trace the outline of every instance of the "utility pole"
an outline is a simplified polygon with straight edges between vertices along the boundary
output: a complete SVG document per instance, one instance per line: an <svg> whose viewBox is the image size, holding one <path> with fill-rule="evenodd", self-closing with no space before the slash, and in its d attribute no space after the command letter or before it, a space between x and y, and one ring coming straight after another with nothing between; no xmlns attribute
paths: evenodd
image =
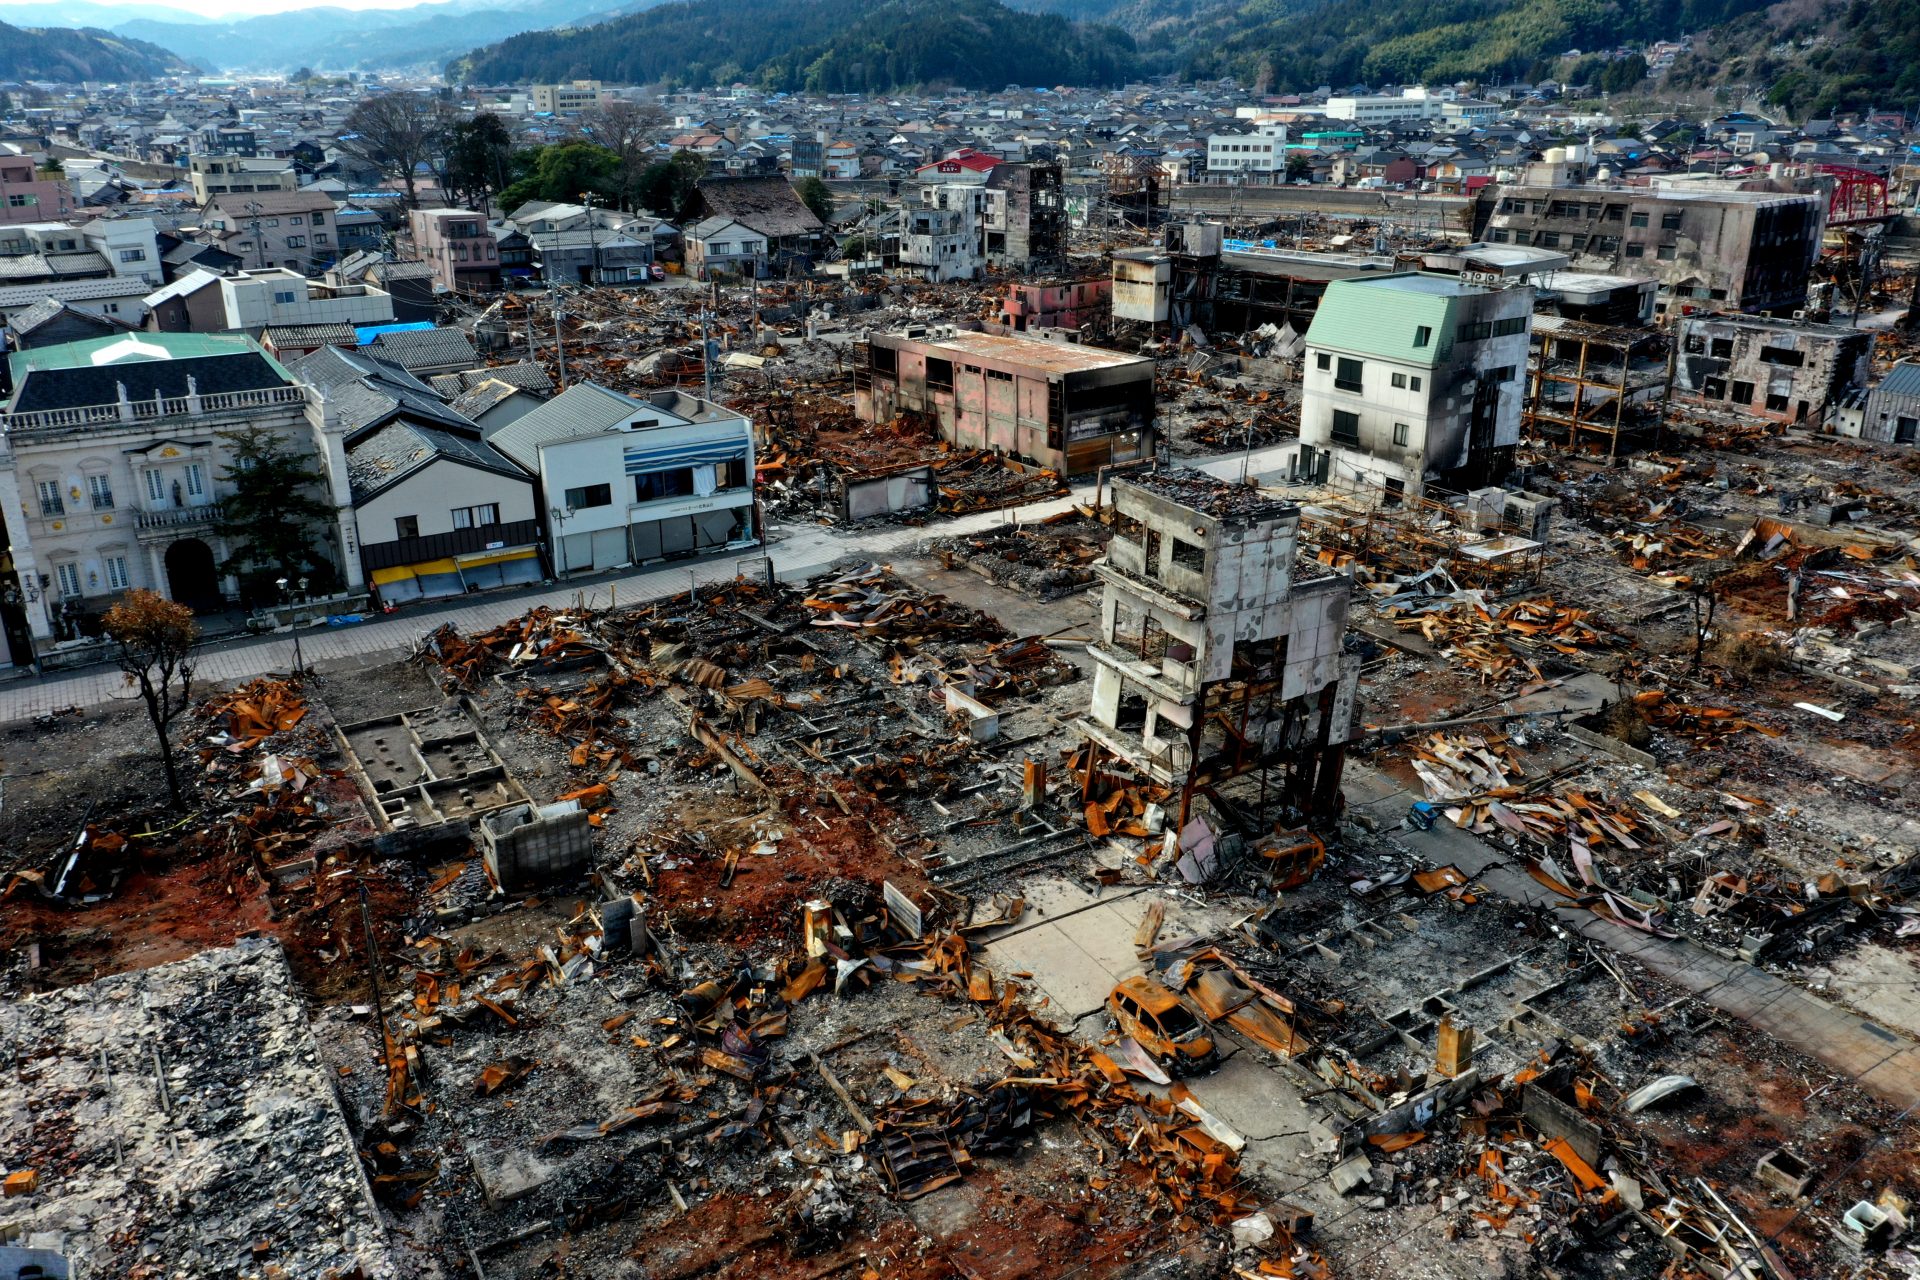
<svg viewBox="0 0 1920 1280"><path fill-rule="evenodd" d="M713 354L709 326L709 312L703 309L701 316L701 347L703 390L703 399L711 402L713 394L712 361Z"/></svg>
<svg viewBox="0 0 1920 1280"><path fill-rule="evenodd" d="M557 287L550 287L550 297L553 316L559 387L563 392L566 388L566 372L564 360L564 343L561 326L562 306L561 295Z"/></svg>
<svg viewBox="0 0 1920 1280"><path fill-rule="evenodd" d="M249 200L245 207L251 216L249 224L253 232L257 261L257 269L262 269L266 266L264 241L261 234L261 207L257 201Z"/></svg>
<svg viewBox="0 0 1920 1280"><path fill-rule="evenodd" d="M597 252L597 240L593 215L592 193L584 191L581 196L586 215L590 247L590 270L588 280L590 286L598 283L599 275Z"/></svg>

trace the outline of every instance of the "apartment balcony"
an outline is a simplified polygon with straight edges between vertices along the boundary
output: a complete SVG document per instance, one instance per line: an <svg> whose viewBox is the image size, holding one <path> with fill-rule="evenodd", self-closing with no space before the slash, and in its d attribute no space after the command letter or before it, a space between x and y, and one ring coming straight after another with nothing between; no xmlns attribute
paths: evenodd
<svg viewBox="0 0 1920 1280"><path fill-rule="evenodd" d="M176 536L183 534L210 530L218 519L219 511L217 505L209 503L204 505L132 510L136 533Z"/></svg>
<svg viewBox="0 0 1920 1280"><path fill-rule="evenodd" d="M200 422L210 417L250 415L258 411L304 406L306 393L300 386L282 386L253 390L134 401L129 400L93 405L10 414L4 419L4 429L16 444L40 436L56 436L89 429L99 430L161 423L175 418Z"/></svg>

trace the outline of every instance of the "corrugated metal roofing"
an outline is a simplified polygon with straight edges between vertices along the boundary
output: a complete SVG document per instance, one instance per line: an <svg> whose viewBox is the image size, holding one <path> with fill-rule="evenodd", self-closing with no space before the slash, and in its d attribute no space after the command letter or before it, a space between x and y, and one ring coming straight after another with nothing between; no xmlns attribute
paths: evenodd
<svg viewBox="0 0 1920 1280"><path fill-rule="evenodd" d="M656 407L588 382L577 384L495 433L488 443L530 471L538 473L540 446L610 431L639 412L661 413Z"/></svg>

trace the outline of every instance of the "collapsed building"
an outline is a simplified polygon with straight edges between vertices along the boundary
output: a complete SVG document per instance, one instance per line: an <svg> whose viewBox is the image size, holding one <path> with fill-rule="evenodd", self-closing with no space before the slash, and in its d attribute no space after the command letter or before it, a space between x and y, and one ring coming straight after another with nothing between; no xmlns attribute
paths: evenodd
<svg viewBox="0 0 1920 1280"><path fill-rule="evenodd" d="M0 1232L0 1273L53 1280L84 1275L355 1275L371 1280L396 1277L387 1233L342 1107L309 1027L298 988L278 942L246 939L186 959L0 1005L0 1047L20 1086L0 1114L0 1146L9 1162L57 1146L61 1162L19 1169L7 1182L6 1232Z"/></svg>
<svg viewBox="0 0 1920 1280"><path fill-rule="evenodd" d="M933 420L942 439L970 448L990 450L1065 475L1089 473L1097 468L1149 457L1154 447L1154 361L1081 344L985 333L934 334L920 327L873 336L855 352L855 407L862 421L885 424L909 412Z"/></svg>
<svg viewBox="0 0 1920 1280"><path fill-rule="evenodd" d="M1115 321L1182 329L1194 324L1210 330L1251 330L1267 325L1305 330L1333 281L1393 273L1393 257L1299 251L1280 247L1276 241L1227 240L1219 224L1174 224L1166 228L1164 248L1118 250L1112 257L1112 314Z"/></svg>
<svg viewBox="0 0 1920 1280"><path fill-rule="evenodd" d="M1823 425L1831 409L1868 381L1873 335L1847 327L1762 317L1694 313L1681 319L1673 391L1678 398L1709 406L1724 406L1767 421L1809 426Z"/></svg>
<svg viewBox="0 0 1920 1280"><path fill-rule="evenodd" d="M1310 822L1328 823L1338 814L1341 769L1353 714L1358 665L1343 656L1350 578L1336 573L1304 577L1297 557L1300 511L1294 505L1191 471L1154 472L1114 481L1115 534L1095 568L1104 586L1098 638L1087 650L1095 665L1089 710L1074 726L1087 741L1086 786L1104 769L1128 769L1178 793L1176 831L1185 832L1195 796L1206 794L1222 807L1219 788L1234 778L1259 773L1257 813L1263 817L1272 804Z"/></svg>

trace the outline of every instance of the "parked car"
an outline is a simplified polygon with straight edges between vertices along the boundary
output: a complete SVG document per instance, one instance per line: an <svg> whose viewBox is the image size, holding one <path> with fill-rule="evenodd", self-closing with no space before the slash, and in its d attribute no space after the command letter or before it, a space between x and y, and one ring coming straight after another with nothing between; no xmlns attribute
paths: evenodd
<svg viewBox="0 0 1920 1280"><path fill-rule="evenodd" d="M1108 996L1107 1007L1116 1029L1129 1036L1174 1075L1197 1074L1216 1066L1217 1056L1213 1040L1176 993L1148 976L1135 976L1117 985Z"/></svg>

